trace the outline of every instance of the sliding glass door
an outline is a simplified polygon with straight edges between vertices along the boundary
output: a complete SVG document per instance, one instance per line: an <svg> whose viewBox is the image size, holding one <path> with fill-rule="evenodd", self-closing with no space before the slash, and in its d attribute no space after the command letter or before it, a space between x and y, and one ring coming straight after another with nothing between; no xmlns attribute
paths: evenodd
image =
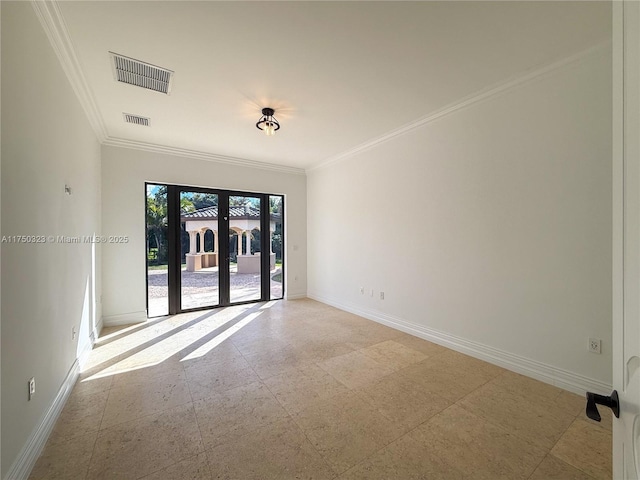
<svg viewBox="0 0 640 480"><path fill-rule="evenodd" d="M261 216L261 197L232 195L229 199L229 249L231 253L228 268L230 280L230 303L261 299L262 270L261 257Z"/></svg>
<svg viewBox="0 0 640 480"><path fill-rule="evenodd" d="M147 301L149 317L248 302L263 301L284 298L283 222L284 196L167 185L148 184L146 188L147 200Z"/></svg>
<svg viewBox="0 0 640 480"><path fill-rule="evenodd" d="M181 190L179 198L180 202L180 268L181 310L186 310L220 305L219 292L218 233L218 194L199 191Z"/></svg>

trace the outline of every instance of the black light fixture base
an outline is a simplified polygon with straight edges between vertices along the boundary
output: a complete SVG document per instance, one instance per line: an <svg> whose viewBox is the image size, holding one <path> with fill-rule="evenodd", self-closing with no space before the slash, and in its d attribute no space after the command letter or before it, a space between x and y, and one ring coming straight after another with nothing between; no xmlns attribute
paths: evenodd
<svg viewBox="0 0 640 480"><path fill-rule="evenodd" d="M264 131L268 135L273 135L276 131L280 129L280 125L278 121L274 118L275 109L268 107L262 108L262 116L258 122L256 123L256 127L260 130Z"/></svg>

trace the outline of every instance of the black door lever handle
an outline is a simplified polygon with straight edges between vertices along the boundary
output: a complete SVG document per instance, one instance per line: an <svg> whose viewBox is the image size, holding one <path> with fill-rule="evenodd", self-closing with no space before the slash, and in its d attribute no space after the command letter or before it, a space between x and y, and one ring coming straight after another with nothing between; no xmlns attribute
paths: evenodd
<svg viewBox="0 0 640 480"><path fill-rule="evenodd" d="M609 407L613 412L617 419L620 413L619 406L619 399L617 391L615 389L610 396L599 395L588 391L586 395L587 401L586 410L586 414L589 418L598 422L602 421L598 410L597 405L598 404Z"/></svg>

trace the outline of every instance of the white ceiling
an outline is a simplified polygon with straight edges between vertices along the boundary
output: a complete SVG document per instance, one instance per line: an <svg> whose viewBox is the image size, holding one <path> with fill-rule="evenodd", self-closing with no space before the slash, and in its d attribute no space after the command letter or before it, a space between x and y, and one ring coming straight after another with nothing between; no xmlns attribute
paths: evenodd
<svg viewBox="0 0 640 480"><path fill-rule="evenodd" d="M109 138L156 145L305 169L317 165L485 88L589 48L610 38L610 4L602 2L190 2L182 1L100 2L59 2L75 53ZM109 50L176 71L170 96L116 82L111 71ZM283 128L272 138L254 128L262 107L273 107ZM150 128L123 123L123 111L152 118Z"/></svg>

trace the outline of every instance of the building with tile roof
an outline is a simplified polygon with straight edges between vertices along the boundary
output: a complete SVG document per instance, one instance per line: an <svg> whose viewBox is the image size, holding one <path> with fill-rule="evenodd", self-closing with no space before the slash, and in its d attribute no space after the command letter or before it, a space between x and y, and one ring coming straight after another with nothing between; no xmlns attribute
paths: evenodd
<svg viewBox="0 0 640 480"><path fill-rule="evenodd" d="M190 239L190 247L186 257L187 271L196 271L205 268L215 267L219 265L218 256L219 237L218 232L218 206L204 207L191 212L181 214L181 222ZM229 236L237 235L236 254L238 265L238 273L256 273L260 271L259 252L251 252L251 239L255 230L260 231L260 209L249 204L242 206L230 206L229 211ZM271 213L269 224L269 237L271 241L275 229L276 222L281 219L281 214ZM213 251L205 251L204 235L210 230L213 234ZM271 269L275 264L275 256L270 245ZM242 240L244 236L245 254L243 255Z"/></svg>

